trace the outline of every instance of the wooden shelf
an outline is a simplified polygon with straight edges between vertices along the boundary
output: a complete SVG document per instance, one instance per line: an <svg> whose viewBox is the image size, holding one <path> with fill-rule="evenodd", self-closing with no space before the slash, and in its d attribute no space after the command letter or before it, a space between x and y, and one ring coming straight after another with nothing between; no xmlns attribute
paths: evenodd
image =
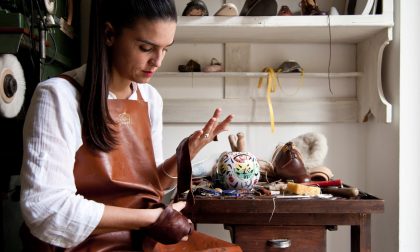
<svg viewBox="0 0 420 252"><path fill-rule="evenodd" d="M175 40L178 43L232 43L236 42L257 43L329 43L329 23L331 28L331 38L333 43L357 43L365 40L382 30L393 27L393 17L390 15L344 15L342 16L281 16L259 17L244 17L240 16L232 17L208 16L204 17L178 17L178 22Z"/></svg>
<svg viewBox="0 0 420 252"><path fill-rule="evenodd" d="M267 102L265 98L243 98L241 99L166 99L162 117L165 118L165 123L204 123L208 121L208 115L211 115L216 107L221 107L225 114L235 114L235 123L270 123L270 118L267 107ZM335 122L333 123L354 122L358 122L358 101L354 98L335 98L311 99L273 98L272 101L274 112L276 122L289 123Z"/></svg>
<svg viewBox="0 0 420 252"><path fill-rule="evenodd" d="M268 73L256 72L248 72L251 67L251 44L256 43L294 44L299 43L310 45L316 43L350 44L355 45L356 51L357 67L354 72L334 73L305 73L303 78L356 78L357 96L353 98L301 100L273 99L276 122L363 122L369 117L374 117L376 121L390 123L392 119L392 106L386 99L383 93L381 75L383 51L392 39L393 17L392 1L386 0L383 6L383 15L306 16L234 17L209 16L203 17L178 17L177 31L175 38L175 43L224 43L225 53L226 72L218 73L207 73L199 72L193 73L163 72L157 73L156 77L170 77L225 78L224 93L224 98L216 100L206 99L188 100L190 99L166 100L166 109L163 114L166 122L178 123L191 122L204 122L208 119L197 115L211 115L214 104L219 104L227 108L228 112L238 115L236 121L246 123L266 123L269 119L266 101L250 98L250 90L244 87L242 78L254 78L265 77ZM278 78L300 78L299 72L292 74L281 74ZM243 111L253 111L252 115ZM185 116L180 119L180 114ZM194 115L189 117L184 115Z"/></svg>
<svg viewBox="0 0 420 252"><path fill-rule="evenodd" d="M205 78L206 77L210 78L221 77L221 78L226 77L235 77L254 78L267 77L268 75L267 73L259 72L157 72L155 76L156 77L189 77ZM353 78L362 77L364 73L358 72L347 72L345 73L330 73L330 78ZM328 73L304 73L304 78L328 78ZM277 74L279 78L300 78L301 74L299 73L285 73L281 74Z"/></svg>

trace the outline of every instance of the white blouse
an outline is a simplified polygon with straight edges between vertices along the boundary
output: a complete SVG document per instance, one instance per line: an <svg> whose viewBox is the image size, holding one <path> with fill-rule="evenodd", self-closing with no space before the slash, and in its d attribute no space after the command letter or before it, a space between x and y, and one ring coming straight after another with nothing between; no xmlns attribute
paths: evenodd
<svg viewBox="0 0 420 252"><path fill-rule="evenodd" d="M86 239L97 226L102 216L104 209L104 204L87 199L77 194L73 173L76 152L82 144L81 125L81 116L79 106L79 93L69 82L61 78L52 78L39 84L34 92L26 118L23 133L24 145L24 153L21 174L21 207L23 218L34 236L45 242L61 247L69 248L77 245ZM133 92L129 99L137 100L136 88L140 88L143 99L148 103L149 116L151 124L152 140L156 163L163 163L162 139L162 112L163 104L161 96L155 88L148 84L138 84L133 87ZM76 79L79 83L83 83L85 66L66 73ZM116 99L115 95L110 93L108 99Z"/></svg>

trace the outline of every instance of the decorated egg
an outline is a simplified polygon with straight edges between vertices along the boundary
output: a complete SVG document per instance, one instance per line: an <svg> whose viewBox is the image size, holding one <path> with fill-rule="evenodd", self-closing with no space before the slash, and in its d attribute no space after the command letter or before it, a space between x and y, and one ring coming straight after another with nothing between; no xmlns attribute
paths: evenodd
<svg viewBox="0 0 420 252"><path fill-rule="evenodd" d="M225 189L252 189L255 184L259 181L260 173L260 167L256 157L252 154L248 152L224 152L219 158L217 162L216 173L217 179L221 185Z"/></svg>

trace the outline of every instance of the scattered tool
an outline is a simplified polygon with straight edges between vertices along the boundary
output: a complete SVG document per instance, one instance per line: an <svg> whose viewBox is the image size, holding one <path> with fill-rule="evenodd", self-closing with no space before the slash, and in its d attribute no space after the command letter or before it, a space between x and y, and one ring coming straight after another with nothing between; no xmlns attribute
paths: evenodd
<svg viewBox="0 0 420 252"><path fill-rule="evenodd" d="M349 187L343 188L339 188L331 187L329 188L322 188L322 193L327 194L331 194L335 196L344 197L348 198L355 197L359 195L359 190L356 188Z"/></svg>
<svg viewBox="0 0 420 252"><path fill-rule="evenodd" d="M325 187L331 187L333 186L338 187L342 187L343 185L342 180L338 179L337 180L323 181L313 181L305 183L301 183L304 185L311 186L317 186L322 188Z"/></svg>

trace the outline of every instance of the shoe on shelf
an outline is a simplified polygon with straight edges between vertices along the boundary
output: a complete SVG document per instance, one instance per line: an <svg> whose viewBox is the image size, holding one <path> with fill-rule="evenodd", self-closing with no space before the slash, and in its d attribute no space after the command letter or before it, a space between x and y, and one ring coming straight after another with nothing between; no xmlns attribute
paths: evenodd
<svg viewBox="0 0 420 252"><path fill-rule="evenodd" d="M287 5L283 5L283 7L282 5L278 13L278 16L291 16L293 15L290 9Z"/></svg>
<svg viewBox="0 0 420 252"><path fill-rule="evenodd" d="M336 7L333 6L330 8L329 15L340 15L340 14Z"/></svg>
<svg viewBox="0 0 420 252"><path fill-rule="evenodd" d="M275 68L275 72L288 73L298 72L301 73L303 72L303 69L296 61L292 60L286 60L288 61L284 61L276 70Z"/></svg>
<svg viewBox="0 0 420 252"><path fill-rule="evenodd" d="M304 15L327 15L327 13L323 11L320 10L316 2L316 0L302 0L300 3L301 10L301 14Z"/></svg>
<svg viewBox="0 0 420 252"><path fill-rule="evenodd" d="M178 71L181 72L201 72L201 68L200 64L195 61L191 59L184 65L179 65L178 67Z"/></svg>
<svg viewBox="0 0 420 252"><path fill-rule="evenodd" d="M210 65L208 65L203 68L203 72L223 72L224 70L223 66L222 65L216 58L212 58Z"/></svg>
<svg viewBox="0 0 420 252"><path fill-rule="evenodd" d="M239 12L236 6L232 3L225 3L227 4L223 4L221 8L213 15L215 16L238 16L239 14Z"/></svg>
<svg viewBox="0 0 420 252"><path fill-rule="evenodd" d="M278 6L276 0L246 0L246 1L240 13L240 16L276 16L277 14L277 10Z"/></svg>
<svg viewBox="0 0 420 252"><path fill-rule="evenodd" d="M184 10L182 14L182 16L208 16L209 14L206 4L201 0L191 0L187 5Z"/></svg>

